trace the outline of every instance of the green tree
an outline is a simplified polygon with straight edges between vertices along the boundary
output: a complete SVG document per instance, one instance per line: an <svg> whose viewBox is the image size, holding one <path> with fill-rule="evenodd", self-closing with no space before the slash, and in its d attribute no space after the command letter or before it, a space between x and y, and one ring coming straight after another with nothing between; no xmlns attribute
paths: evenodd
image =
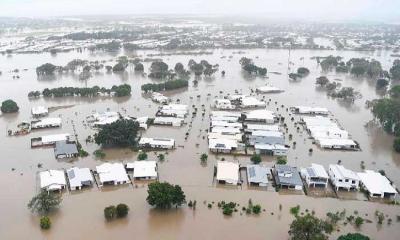
<svg viewBox="0 0 400 240"><path fill-rule="evenodd" d="M325 76L321 76L316 79L316 84L322 86L324 86L329 83L329 79Z"/></svg>
<svg viewBox="0 0 400 240"><path fill-rule="evenodd" d="M400 153L400 137L398 137L394 140L393 145L393 147L396 152Z"/></svg>
<svg viewBox="0 0 400 240"><path fill-rule="evenodd" d="M260 155L259 154L255 154L255 152L251 157L250 159L252 163L257 164L261 163L262 160Z"/></svg>
<svg viewBox="0 0 400 240"><path fill-rule="evenodd" d="M278 156L277 159L277 164L283 165L287 164L287 160L286 156Z"/></svg>
<svg viewBox="0 0 400 240"><path fill-rule="evenodd" d="M40 219L40 225L41 229L45 230L50 229L51 225L51 221L49 217L47 216L42 216Z"/></svg>
<svg viewBox="0 0 400 240"><path fill-rule="evenodd" d="M104 215L105 219L109 221L113 219L117 216L117 210L115 206L112 205L107 207L104 210Z"/></svg>
<svg viewBox="0 0 400 240"><path fill-rule="evenodd" d="M168 76L169 74L168 69L168 65L165 63L161 61L156 61L151 63L150 72L149 77L152 78L164 78Z"/></svg>
<svg viewBox="0 0 400 240"><path fill-rule="evenodd" d="M345 235L341 235L337 240L369 240L371 239L367 236L363 235L359 233L349 233Z"/></svg>
<svg viewBox="0 0 400 240"><path fill-rule="evenodd" d="M301 76L301 77L305 77L306 76L310 73L309 69L304 67L301 67L297 69L297 74Z"/></svg>
<svg viewBox="0 0 400 240"><path fill-rule="evenodd" d="M328 224L312 215L308 214L304 216L297 216L295 220L291 223L290 228L289 234L292 240L324 240L328 239L327 233L327 229L329 229Z"/></svg>
<svg viewBox="0 0 400 240"><path fill-rule="evenodd" d="M252 212L255 214L260 214L261 212L261 206L258 204L254 205L252 207Z"/></svg>
<svg viewBox="0 0 400 240"><path fill-rule="evenodd" d="M121 203L117 205L116 210L116 215L118 218L122 218L126 217L129 211L129 207L125 204Z"/></svg>
<svg viewBox="0 0 400 240"><path fill-rule="evenodd" d="M204 154L201 154L200 159L202 163L203 163L207 162L208 156L206 153L202 153Z"/></svg>
<svg viewBox="0 0 400 240"><path fill-rule="evenodd" d="M139 72L143 72L144 71L144 67L142 63L137 63L136 65L135 63L134 71Z"/></svg>
<svg viewBox="0 0 400 240"><path fill-rule="evenodd" d="M40 214L48 214L49 212L58 208L62 200L60 194L49 192L42 190L41 192L32 198L28 204L28 208L33 212L36 212Z"/></svg>
<svg viewBox="0 0 400 240"><path fill-rule="evenodd" d="M359 216L357 218L356 216L355 223L356 227L360 227L364 222L364 219Z"/></svg>
<svg viewBox="0 0 400 240"><path fill-rule="evenodd" d="M19 108L16 102L10 99L3 101L0 110L1 108L1 112L6 113L11 113L18 112L19 110Z"/></svg>
<svg viewBox="0 0 400 240"><path fill-rule="evenodd" d="M172 185L166 182L160 183L162 182L153 182L148 185L148 191L147 202L151 205L157 208L167 209L173 206L178 206L182 205L185 201L185 195L180 186L178 185Z"/></svg>
<svg viewBox="0 0 400 240"><path fill-rule="evenodd" d="M148 156L147 153L142 151L142 153L141 151L138 155L138 160L142 160L140 161L145 160L149 157Z"/></svg>
<svg viewBox="0 0 400 240"><path fill-rule="evenodd" d="M95 134L94 138L96 143L103 146L108 146L129 147L134 147L137 142L137 134L139 129L139 125L136 121L123 119L114 122L101 127L99 132Z"/></svg>

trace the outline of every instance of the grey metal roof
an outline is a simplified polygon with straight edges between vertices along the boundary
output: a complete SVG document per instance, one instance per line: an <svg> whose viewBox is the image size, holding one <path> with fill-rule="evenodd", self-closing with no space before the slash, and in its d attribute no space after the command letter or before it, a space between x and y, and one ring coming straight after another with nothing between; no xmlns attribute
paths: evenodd
<svg viewBox="0 0 400 240"><path fill-rule="evenodd" d="M312 177L316 177L317 176L313 169L314 168L306 168L306 170L309 176Z"/></svg>
<svg viewBox="0 0 400 240"><path fill-rule="evenodd" d="M276 177L277 184L294 186L297 185L302 186L303 184L299 173L296 167L292 167L288 165L282 165L276 164L275 167L276 175L275 173ZM283 176L279 176L279 173L289 173L292 175L288 177Z"/></svg>
<svg viewBox="0 0 400 240"><path fill-rule="evenodd" d="M66 155L78 154L78 150L77 147L75 143L71 143L64 141L57 141L55 147L54 151L56 156L61 155L67 154Z"/></svg>
<svg viewBox="0 0 400 240"><path fill-rule="evenodd" d="M248 181L252 183L268 183L268 177L269 169L266 167L265 167L258 165L247 165L247 169Z"/></svg>

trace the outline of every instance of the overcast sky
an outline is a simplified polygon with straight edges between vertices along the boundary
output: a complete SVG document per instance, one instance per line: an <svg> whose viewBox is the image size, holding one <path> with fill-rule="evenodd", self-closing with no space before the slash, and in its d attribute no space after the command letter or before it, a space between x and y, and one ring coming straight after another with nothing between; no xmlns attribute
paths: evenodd
<svg viewBox="0 0 400 240"><path fill-rule="evenodd" d="M87 15L150 14L199 14L238 15L271 18L322 20L336 20L397 21L400 17L400 0L0 0L0 16L36 17Z"/></svg>

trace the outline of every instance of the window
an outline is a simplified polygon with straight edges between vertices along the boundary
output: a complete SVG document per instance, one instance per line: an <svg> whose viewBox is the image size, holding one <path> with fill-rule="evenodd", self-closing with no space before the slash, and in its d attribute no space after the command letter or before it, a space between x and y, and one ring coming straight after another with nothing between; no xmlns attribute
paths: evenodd
<svg viewBox="0 0 400 240"><path fill-rule="evenodd" d="M348 181L349 183L349 179L345 179L346 184Z"/></svg>
<svg viewBox="0 0 400 240"><path fill-rule="evenodd" d="M354 180L352 180L352 184L355 184L357 182Z"/></svg>
<svg viewBox="0 0 400 240"><path fill-rule="evenodd" d="M339 182L342 182L342 179L339 179Z"/></svg>

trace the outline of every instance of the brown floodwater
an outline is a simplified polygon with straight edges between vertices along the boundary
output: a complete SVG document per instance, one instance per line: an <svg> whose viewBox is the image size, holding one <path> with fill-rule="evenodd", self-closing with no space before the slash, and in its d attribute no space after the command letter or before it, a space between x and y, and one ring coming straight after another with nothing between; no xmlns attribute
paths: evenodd
<svg viewBox="0 0 400 240"><path fill-rule="evenodd" d="M37 191L37 172L44 169L59 169L73 166L93 168L104 161L115 161L126 162L136 160L137 153L124 149L106 149L106 159L95 159L92 155L72 161L55 160L52 148L30 149L30 138L39 136L66 132L73 133L73 124L84 148L90 153L99 148L95 143L85 143L85 138L95 132L85 124L85 117L94 111L115 110L132 117L154 116L158 106L140 93L140 85L153 81L135 73L131 67L123 74L96 73L88 81L80 81L76 75L70 74L58 75L52 78L37 78L35 68L43 63L50 62L57 65L64 65L72 59L103 60L115 59L115 55L70 52L54 55L46 54L35 54L0 56L0 100L12 98L20 105L20 113L0 116L0 126L3 131L0 140L2 152L0 166L0 186L2 190L0 197L0 239L99 239L122 238L145 239L235 239L243 238L260 239L287 239L289 226L293 218L289 213L289 208L298 204L304 209L314 210L318 216L324 216L329 211L339 211L345 209L350 213L357 209L358 213L373 222L363 224L361 231L377 239L397 239L400 232L399 223L395 220L400 213L399 206L364 201L358 194L339 194L340 198L316 198L304 195L276 193L273 189L263 190L253 188L216 186L213 180L214 165L217 160L223 158L245 164L250 162L248 157L210 154L206 166L200 164L200 154L208 152L206 130L209 125L208 116L213 98L238 91L248 95L251 89L268 83L285 90L285 93L264 95L271 100L267 108L285 116L289 134L293 134L293 140L286 143L297 142L295 149L289 149L288 163L295 166L302 167L314 162L327 166L341 159L343 165L356 171L361 171L361 161L369 169L377 170L382 169L395 184L400 184L400 155L393 152L392 147L393 138L385 133L378 127L365 127L373 117L364 102L381 96L375 89L374 81L367 79L357 79L344 75L327 73L329 79L341 79L342 86L352 86L363 95L352 104L327 97L325 92L315 87L315 78L320 76L320 69L312 56L341 55L347 60L352 57L370 57L379 60L387 70L393 61L390 52L351 52L295 50L291 52L292 70L302 65L312 70L309 76L297 82L288 81L288 50L245 50L246 54L234 54L235 50L214 50L214 54L201 56L168 56L163 59L172 69L176 62L186 63L192 58L198 61L204 58L227 72L224 78L218 72L213 78L200 78L197 87L191 82L188 89L166 93L172 98L190 106L194 105L200 110L194 118L189 115L184 126L180 128L152 126L142 135L152 137L175 137L177 148L166 155L166 160L159 163L159 180L182 185L188 200L198 200L196 211L185 207L164 212L153 210L146 203L146 185L142 183L100 190L96 187L77 193L64 192L61 209L52 215L53 226L49 232L42 232L38 225L38 217L25 208L29 200ZM286 108L295 105L309 105L327 107L332 114L360 145L362 150L354 152L321 150L311 142L306 132L296 130L294 123L300 119L297 115L293 123ZM128 98L97 98L93 99L79 98L43 99L30 100L26 97L29 91L62 86L110 86L128 82L132 87L132 96ZM35 131L26 136L14 137L6 136L7 129L14 129L19 122L29 119L31 107L40 105L53 106L73 106L66 108L56 108L49 116L62 116L63 128ZM249 198L266 209L260 216L248 216L236 213L231 217L225 217L215 205L211 210L202 201L233 201L246 205ZM250 78L242 73L238 61L243 56L252 57L256 64L266 66L269 72L279 72L283 75L269 74L269 78ZM127 219L106 223L102 214L104 207L122 202L128 204L131 210ZM394 220L391 225L378 226L373 213L377 210L381 211ZM357 231L353 226L340 226L341 231L333 234L332 239L344 232ZM13 79L10 71L16 68L29 70L19 72L20 79ZM273 158L264 157L264 164L273 166ZM140 51L134 54L144 57L153 51ZM156 159L156 154L151 152L148 159ZM205 117L201 116L203 103L206 111ZM145 63L146 70L151 63ZM279 203L284 207L280 212ZM185 141L186 131L189 135ZM309 148L314 150L310 155Z"/></svg>

